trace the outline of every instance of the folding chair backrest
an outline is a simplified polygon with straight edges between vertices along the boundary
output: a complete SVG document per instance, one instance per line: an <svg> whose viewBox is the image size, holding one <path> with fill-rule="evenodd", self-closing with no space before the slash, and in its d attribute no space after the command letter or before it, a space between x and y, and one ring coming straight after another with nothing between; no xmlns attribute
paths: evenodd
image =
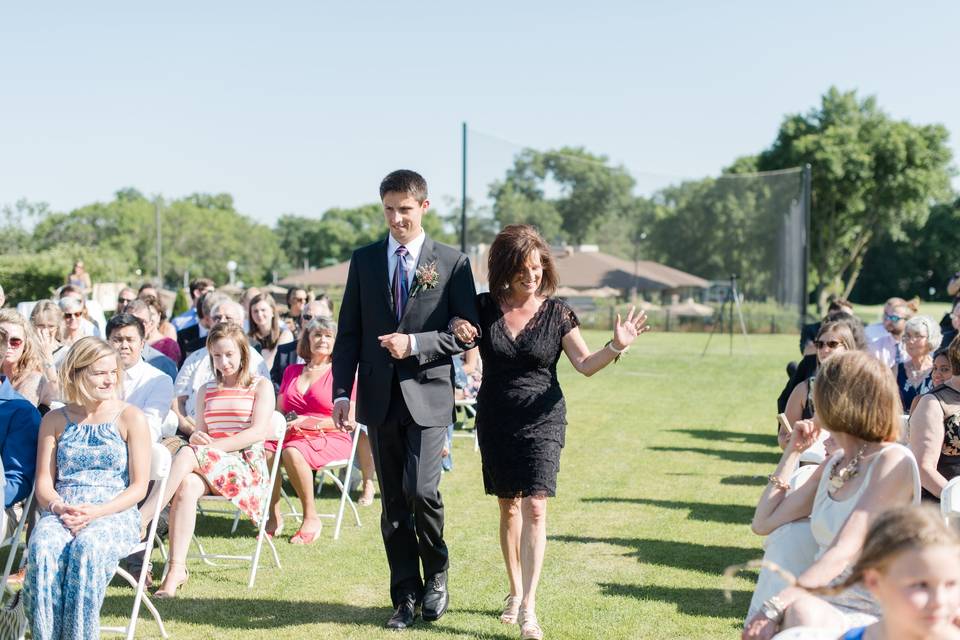
<svg viewBox="0 0 960 640"><path fill-rule="evenodd" d="M286 433L287 427L286 419L284 417L279 411L274 411L271 417L271 425L273 430L273 434L271 439L275 440L282 441Z"/></svg>
<svg viewBox="0 0 960 640"><path fill-rule="evenodd" d="M960 475L950 480L941 492L941 512L947 523L950 523L951 518L960 518Z"/></svg>

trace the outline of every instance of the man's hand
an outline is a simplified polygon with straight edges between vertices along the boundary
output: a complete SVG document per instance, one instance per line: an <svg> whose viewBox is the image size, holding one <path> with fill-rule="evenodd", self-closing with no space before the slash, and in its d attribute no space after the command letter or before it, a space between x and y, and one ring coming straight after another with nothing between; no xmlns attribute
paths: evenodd
<svg viewBox="0 0 960 640"><path fill-rule="evenodd" d="M351 402L347 399L340 399L335 402L333 407L332 418L334 426L344 432L352 432L355 426L350 420L349 416L350 412Z"/></svg>
<svg viewBox="0 0 960 640"><path fill-rule="evenodd" d="M411 340L409 334L393 333L382 336L379 335L380 345L388 350L393 358L400 360L411 356Z"/></svg>

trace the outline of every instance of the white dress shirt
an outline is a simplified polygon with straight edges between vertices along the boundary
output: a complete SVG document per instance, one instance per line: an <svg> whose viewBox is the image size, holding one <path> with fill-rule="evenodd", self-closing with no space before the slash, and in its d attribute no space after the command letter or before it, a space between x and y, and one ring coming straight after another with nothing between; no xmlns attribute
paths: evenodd
<svg viewBox="0 0 960 640"><path fill-rule="evenodd" d="M176 397L187 396L185 410L188 417L196 418L196 394L200 388L215 379L207 348L203 347L190 355L185 361L179 372L174 388ZM256 350L250 347L250 359L249 366L252 375L265 377L270 380L270 375L263 358Z"/></svg>
<svg viewBox="0 0 960 640"><path fill-rule="evenodd" d="M165 434L162 433L162 425L166 416L171 409L174 393L173 383L168 375L141 359L134 365L124 371L123 389L125 401L139 408L145 414L154 442L160 442Z"/></svg>

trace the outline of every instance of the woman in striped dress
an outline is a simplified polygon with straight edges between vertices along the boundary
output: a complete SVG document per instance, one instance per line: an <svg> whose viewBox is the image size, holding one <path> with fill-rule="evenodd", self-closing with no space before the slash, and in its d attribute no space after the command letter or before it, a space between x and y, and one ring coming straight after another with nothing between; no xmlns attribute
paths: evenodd
<svg viewBox="0 0 960 640"><path fill-rule="evenodd" d="M197 500L205 494L224 495L258 525L264 499L268 499L268 473L262 444L270 434L270 421L275 405L272 383L268 379L250 376L249 370L250 348L241 327L231 323L222 323L215 326L208 335L207 344L216 379L199 390L197 398L198 429L190 436L190 446L179 451L172 465L167 491L173 498L169 520L169 536L170 556L167 574L162 585L154 594L158 597L174 597L177 588L187 580L185 562L196 519ZM153 506L148 503L141 507L141 513L152 513Z"/></svg>

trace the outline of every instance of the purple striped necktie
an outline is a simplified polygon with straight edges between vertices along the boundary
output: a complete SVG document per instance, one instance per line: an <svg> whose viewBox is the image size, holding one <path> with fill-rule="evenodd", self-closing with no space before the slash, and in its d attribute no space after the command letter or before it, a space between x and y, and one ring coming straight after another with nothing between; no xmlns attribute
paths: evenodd
<svg viewBox="0 0 960 640"><path fill-rule="evenodd" d="M394 272L394 276L392 285L397 321L399 322L402 318L409 295L409 286L407 277L406 258L408 251L404 245L399 245L395 251L397 258L397 264Z"/></svg>

